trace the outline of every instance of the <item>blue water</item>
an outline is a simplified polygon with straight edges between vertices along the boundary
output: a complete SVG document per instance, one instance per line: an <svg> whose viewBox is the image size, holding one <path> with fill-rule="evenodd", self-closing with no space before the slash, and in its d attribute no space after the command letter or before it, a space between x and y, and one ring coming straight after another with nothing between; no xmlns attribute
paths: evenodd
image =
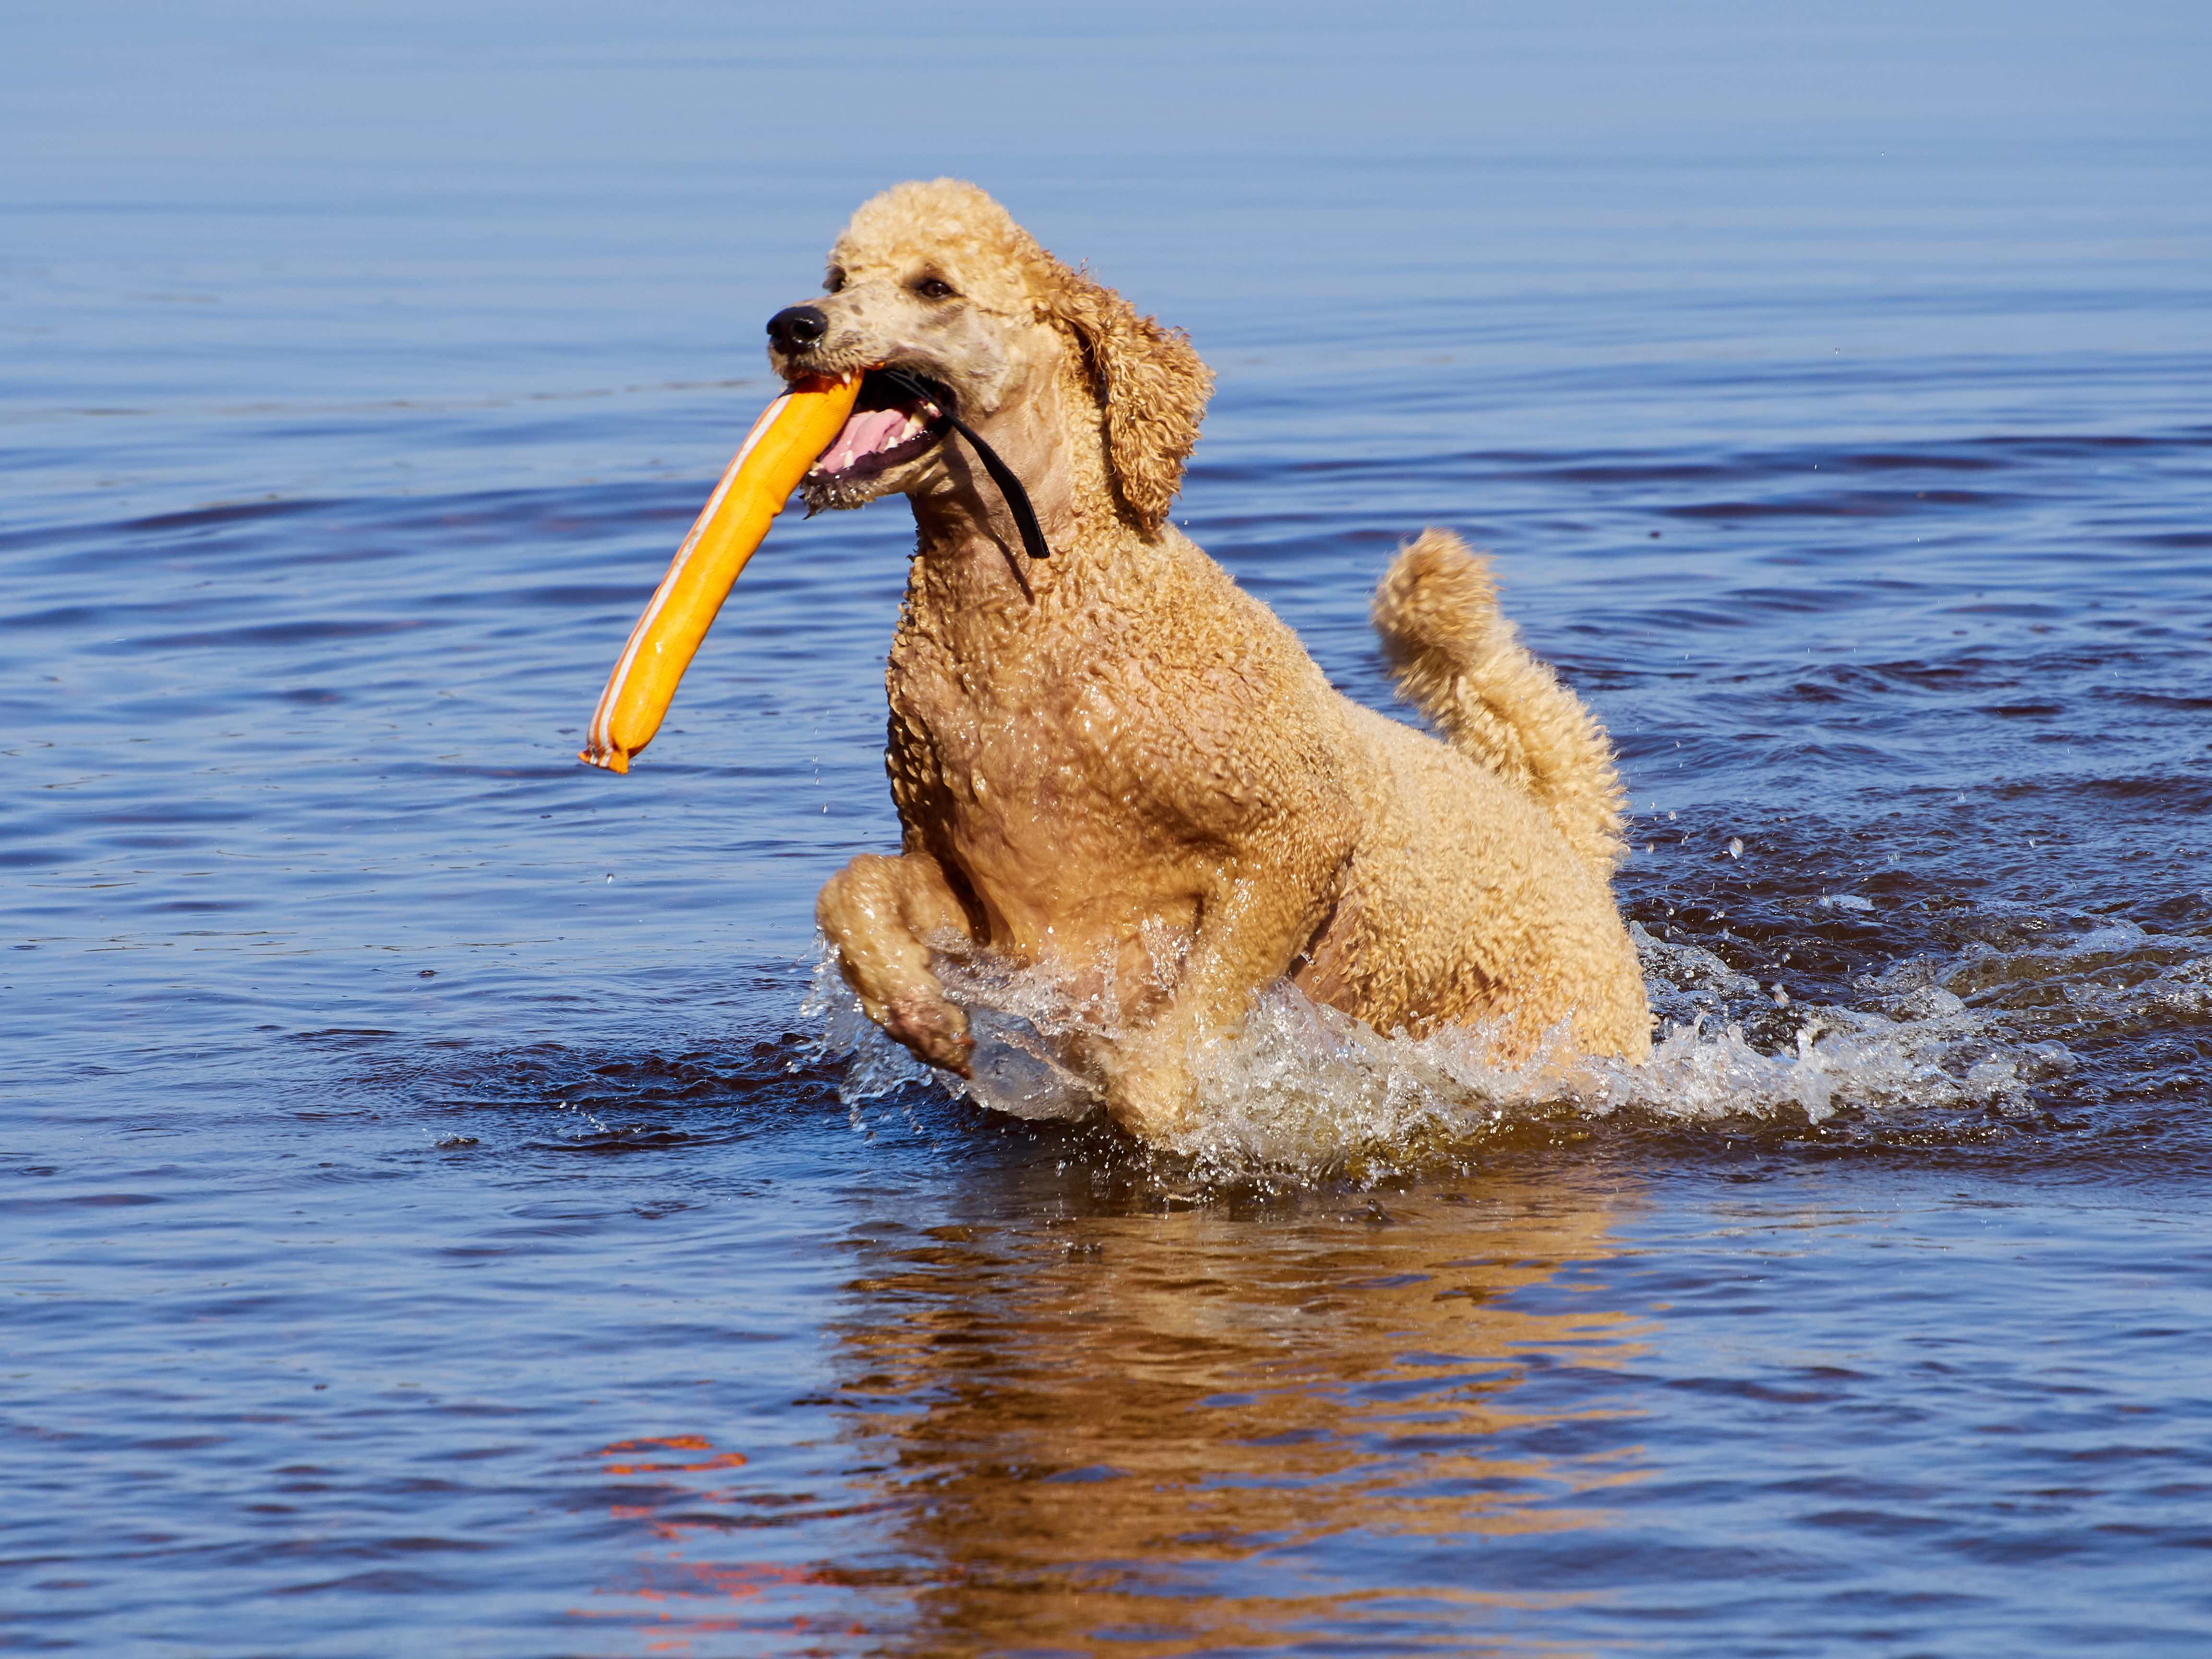
<svg viewBox="0 0 2212 1659"><path fill-rule="evenodd" d="M0 1650L198 1655L1113 1653L2198 1654L2212 1632L2212 22L2195 9L1630 7L1334 13L1142 6L1052 23L1031 11L192 4L30 11L0 65L0 722L5 1130L0 1136ZM1233 1103L1244 1157L1147 1161L1097 1127L1021 1123L848 1057L812 1008L814 890L852 853L890 848L880 671L911 536L900 504L778 525L636 772L617 780L572 758L613 653L769 385L759 325L810 289L844 216L882 184L949 170L990 187L1048 245L1193 334L1220 386L1177 515L1359 698L1386 702L1365 596L1399 540L1433 521L1494 550L1510 611L1613 732L1639 815L1620 890L1672 1038L1648 1079L1612 1109L1440 1097L1411 1049L1311 1050L1277 1029Z"/></svg>

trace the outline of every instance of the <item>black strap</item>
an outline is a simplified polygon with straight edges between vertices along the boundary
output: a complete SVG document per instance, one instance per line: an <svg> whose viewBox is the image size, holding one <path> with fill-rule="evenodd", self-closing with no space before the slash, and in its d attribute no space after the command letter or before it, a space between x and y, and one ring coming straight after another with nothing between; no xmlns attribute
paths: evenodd
<svg viewBox="0 0 2212 1659"><path fill-rule="evenodd" d="M1050 552L1024 488L1010 466L969 427L942 405L939 398L912 374L900 369L885 368L876 371L892 384L938 410L951 426L968 441L999 490L1014 520L1027 555L1032 559L1046 559Z"/></svg>

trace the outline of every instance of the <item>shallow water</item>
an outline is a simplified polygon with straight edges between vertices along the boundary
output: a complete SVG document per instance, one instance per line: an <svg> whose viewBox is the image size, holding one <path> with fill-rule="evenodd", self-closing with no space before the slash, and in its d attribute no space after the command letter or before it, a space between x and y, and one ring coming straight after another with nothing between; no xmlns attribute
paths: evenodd
<svg viewBox="0 0 2212 1659"><path fill-rule="evenodd" d="M2197 19L1795 24L1715 9L1668 33L1599 7L1571 26L1146 36L1166 15L1060 38L994 13L869 54L675 6L615 26L537 12L278 14L206 6L138 18L127 51L85 19L37 21L8 80L1 619L8 1131L0 1146L1 1647L195 1654L1553 1653L2197 1653L2212 1627L2212 153ZM976 175L1053 245L1193 333L1222 382L1178 514L1356 697L1384 702L1365 595L1397 542L1433 521L1494 550L1510 611L1610 725L1639 815L1620 887L1670 1038L1651 1068L1549 1094L1273 1000L1215 1079L1218 1131L1197 1158L1145 1160L1092 1125L1024 1121L895 1078L811 1012L813 891L853 852L890 846L879 673L911 532L898 505L778 526L637 771L617 780L571 758L614 651L768 385L757 332L867 190L941 168ZM914 137L915 67L982 77L1066 143ZM791 131L830 64L870 94L814 155Z"/></svg>

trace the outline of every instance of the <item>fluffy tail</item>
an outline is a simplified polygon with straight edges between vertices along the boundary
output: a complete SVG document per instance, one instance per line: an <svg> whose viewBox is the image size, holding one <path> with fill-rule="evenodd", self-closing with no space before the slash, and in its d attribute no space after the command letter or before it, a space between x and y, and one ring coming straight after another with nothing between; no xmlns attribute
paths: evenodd
<svg viewBox="0 0 2212 1659"><path fill-rule="evenodd" d="M1401 695L1435 721L1455 748L1500 776L1529 791L1547 808L1574 852L1598 872L1609 874L1625 852L1622 817L1625 799L1607 735L1587 707L1521 644L1516 627L1499 612L1489 565L1452 532L1431 527L1401 551L1376 591L1371 613Z"/></svg>

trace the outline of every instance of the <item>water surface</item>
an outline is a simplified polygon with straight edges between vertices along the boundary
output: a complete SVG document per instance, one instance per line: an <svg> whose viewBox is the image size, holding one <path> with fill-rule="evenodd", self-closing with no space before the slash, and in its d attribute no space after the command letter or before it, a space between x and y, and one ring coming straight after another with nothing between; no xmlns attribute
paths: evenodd
<svg viewBox="0 0 2212 1659"><path fill-rule="evenodd" d="M990 11L941 27L859 11L843 33L764 34L741 14L672 6L615 24L537 11L282 13L207 4L131 20L33 19L10 80L0 441L8 1121L1 1152L1 1646L110 1654L1765 1653L2201 1652L2212 1583L2212 158L2203 24L2181 11L1792 22L1714 7L1668 30L1598 7L1547 27L1243 18L1194 35L1146 11L1062 36ZM617 780L572 759L612 653L769 385L757 334L866 191L941 169L977 177L1054 246L1194 334L1221 385L1177 514L1358 698L1387 702L1365 595L1401 538L1438 522L1494 550L1510 611L1615 734L1638 815L1620 887L1670 1038L1652 1069L1602 1101L1533 1103L1275 1004L1222 1084L1229 1127L1207 1162L1146 1161L1092 1126L1024 1122L847 1064L811 1012L813 892L847 856L890 847L880 672L911 533L899 505L779 525L635 774ZM979 86L1003 101L988 134L939 115ZM834 133L807 124L830 75L857 89Z"/></svg>

